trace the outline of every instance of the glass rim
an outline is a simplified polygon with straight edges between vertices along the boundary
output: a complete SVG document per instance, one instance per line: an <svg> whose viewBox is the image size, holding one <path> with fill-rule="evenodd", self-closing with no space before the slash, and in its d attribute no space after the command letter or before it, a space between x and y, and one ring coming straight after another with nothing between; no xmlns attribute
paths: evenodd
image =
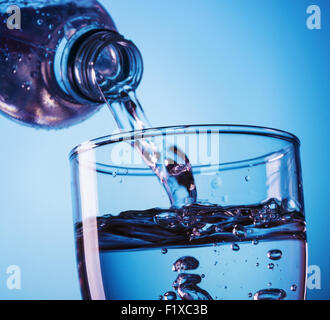
<svg viewBox="0 0 330 320"><path fill-rule="evenodd" d="M294 144L300 147L300 141L297 136L287 131L266 127L250 125L228 124L194 124L192 125L178 125L148 128L140 130L126 131L100 137L81 143L72 149L69 154L69 159L72 160L75 156L81 152L85 152L109 144L121 142L135 138L135 139L143 137L154 136L159 135L159 131L169 130L173 133L178 130L197 129L205 129L206 132L212 128L216 128L218 134L230 134L245 135L243 134L257 135L265 137L271 137L277 139L285 140Z"/></svg>

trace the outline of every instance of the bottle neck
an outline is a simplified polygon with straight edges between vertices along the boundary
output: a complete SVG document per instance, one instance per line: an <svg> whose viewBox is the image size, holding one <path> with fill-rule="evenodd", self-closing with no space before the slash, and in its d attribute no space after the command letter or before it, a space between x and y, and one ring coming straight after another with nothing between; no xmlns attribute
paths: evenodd
<svg viewBox="0 0 330 320"><path fill-rule="evenodd" d="M106 30L100 30L86 37L77 47L74 53L69 66L71 75L70 79L71 85L78 94L91 101L100 103L104 102L104 97L115 99L119 97L122 90L125 89L135 90L141 81L143 70L143 62L142 57L138 49L133 42L127 40L122 36L114 31Z"/></svg>

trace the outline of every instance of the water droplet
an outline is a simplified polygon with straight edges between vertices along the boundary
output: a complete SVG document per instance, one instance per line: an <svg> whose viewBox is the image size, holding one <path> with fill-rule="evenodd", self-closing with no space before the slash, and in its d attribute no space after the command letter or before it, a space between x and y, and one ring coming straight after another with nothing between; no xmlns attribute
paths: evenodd
<svg viewBox="0 0 330 320"><path fill-rule="evenodd" d="M52 24L49 25L49 30L53 30L54 29L54 25Z"/></svg>
<svg viewBox="0 0 330 320"><path fill-rule="evenodd" d="M201 274L201 277L202 279L205 278L205 274Z"/></svg>
<svg viewBox="0 0 330 320"><path fill-rule="evenodd" d="M271 263L269 264L268 265L268 269L273 270L274 269L274 265L275 264Z"/></svg>
<svg viewBox="0 0 330 320"><path fill-rule="evenodd" d="M175 272L179 272L187 270L192 270L197 269L199 265L199 261L193 257L189 256L185 256L180 258L173 264L172 269Z"/></svg>
<svg viewBox="0 0 330 320"><path fill-rule="evenodd" d="M240 249L239 245L235 243L231 245L231 249L234 251L239 251Z"/></svg>
<svg viewBox="0 0 330 320"><path fill-rule="evenodd" d="M280 260L282 256L282 251L277 249L273 249L273 250L268 251L267 255L269 259L274 260Z"/></svg>
<svg viewBox="0 0 330 320"><path fill-rule="evenodd" d="M162 248L161 251L162 254L166 254L168 251L168 249L166 248Z"/></svg>
<svg viewBox="0 0 330 320"><path fill-rule="evenodd" d="M256 266L256 267L260 267L258 266L260 265L257 261Z"/></svg>
<svg viewBox="0 0 330 320"><path fill-rule="evenodd" d="M250 181L251 177L250 179L250 176L246 175L248 176L245 176L245 180L246 182Z"/></svg>
<svg viewBox="0 0 330 320"><path fill-rule="evenodd" d="M50 34L48 34L48 39L51 39L52 37L52 35Z"/></svg>
<svg viewBox="0 0 330 320"><path fill-rule="evenodd" d="M114 179L117 175L117 171L113 171L112 174L112 175Z"/></svg>
<svg viewBox="0 0 330 320"><path fill-rule="evenodd" d="M272 283L270 282L267 284L270 288L272 285Z"/></svg>
<svg viewBox="0 0 330 320"><path fill-rule="evenodd" d="M36 71L32 71L30 74L32 78L37 78L38 73Z"/></svg>
<svg viewBox="0 0 330 320"><path fill-rule="evenodd" d="M258 245L259 244L259 240L255 239L252 241L253 246L254 245Z"/></svg>
<svg viewBox="0 0 330 320"><path fill-rule="evenodd" d="M12 71L13 74L16 74L17 73L17 69L15 68L13 68Z"/></svg>
<svg viewBox="0 0 330 320"><path fill-rule="evenodd" d="M26 90L29 91L31 90L31 86L29 85L27 85Z"/></svg>
<svg viewBox="0 0 330 320"><path fill-rule="evenodd" d="M159 295L158 298L159 300L163 300L163 296L161 295Z"/></svg>
<svg viewBox="0 0 330 320"><path fill-rule="evenodd" d="M286 297L286 293L284 290L278 289L265 289L258 291L254 296L254 300L282 300Z"/></svg>
<svg viewBox="0 0 330 320"><path fill-rule="evenodd" d="M167 300L176 300L177 298L177 297L176 293L172 291L169 291L164 294L164 299Z"/></svg>
<svg viewBox="0 0 330 320"><path fill-rule="evenodd" d="M297 285L293 284L290 289L292 290L290 291L296 291L297 289Z"/></svg>
<svg viewBox="0 0 330 320"><path fill-rule="evenodd" d="M37 23L40 27L43 23L43 20L42 19L39 19L38 18Z"/></svg>
<svg viewBox="0 0 330 320"><path fill-rule="evenodd" d="M250 292L249 294L248 292L248 297L251 298L252 298L253 294Z"/></svg>

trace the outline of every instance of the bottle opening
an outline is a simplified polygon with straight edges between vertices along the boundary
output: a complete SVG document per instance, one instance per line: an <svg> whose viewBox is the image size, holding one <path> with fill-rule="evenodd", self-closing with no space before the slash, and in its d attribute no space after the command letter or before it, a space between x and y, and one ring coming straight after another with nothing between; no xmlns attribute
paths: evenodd
<svg viewBox="0 0 330 320"><path fill-rule="evenodd" d="M114 98L120 96L121 89L129 87L134 91L141 81L143 70L143 64L142 57L138 49L133 42L127 40L122 36L115 32L107 30L103 30L92 34L82 41L77 50L73 59L72 70L72 74L75 87L85 98L98 102L104 101L101 91L109 97L113 96Z"/></svg>

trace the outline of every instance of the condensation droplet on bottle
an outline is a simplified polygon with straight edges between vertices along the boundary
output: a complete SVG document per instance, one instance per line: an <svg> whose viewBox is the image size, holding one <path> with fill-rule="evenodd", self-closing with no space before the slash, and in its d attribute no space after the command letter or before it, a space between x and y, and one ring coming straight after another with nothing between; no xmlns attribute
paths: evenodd
<svg viewBox="0 0 330 320"><path fill-rule="evenodd" d="M43 19L38 19L37 22L37 23L40 27L43 23Z"/></svg>
<svg viewBox="0 0 330 320"><path fill-rule="evenodd" d="M176 300L177 298L177 297L176 293L172 291L169 291L164 294L164 299L167 300Z"/></svg>
<svg viewBox="0 0 330 320"><path fill-rule="evenodd" d="M53 37L52 36L51 34L48 34L48 38L49 40Z"/></svg>
<svg viewBox="0 0 330 320"><path fill-rule="evenodd" d="M38 73L36 71L32 71L30 74L32 78L37 78Z"/></svg>
<svg viewBox="0 0 330 320"><path fill-rule="evenodd" d="M48 26L49 30L53 30L54 29L54 25L52 24L51 24Z"/></svg>
<svg viewBox="0 0 330 320"><path fill-rule="evenodd" d="M253 246L254 245L258 245L259 244L259 240L255 239L252 241Z"/></svg>
<svg viewBox="0 0 330 320"><path fill-rule="evenodd" d="M280 260L282 256L282 251L277 249L273 249L273 250L268 251L267 255L269 259L274 260Z"/></svg>
<svg viewBox="0 0 330 320"><path fill-rule="evenodd" d="M257 261L256 266L256 267L260 267L258 266L260 265Z"/></svg>
<svg viewBox="0 0 330 320"><path fill-rule="evenodd" d="M239 245L235 243L231 245L231 249L234 251L239 251L240 249Z"/></svg>
<svg viewBox="0 0 330 320"><path fill-rule="evenodd" d="M252 298L253 294L250 292L249 294L248 292L248 297L251 298Z"/></svg>
<svg viewBox="0 0 330 320"><path fill-rule="evenodd" d="M270 282L267 284L270 288L272 285L272 283Z"/></svg>
<svg viewBox="0 0 330 320"><path fill-rule="evenodd" d="M162 248L161 251L162 254L167 254L168 250L167 248Z"/></svg>
<svg viewBox="0 0 330 320"><path fill-rule="evenodd" d="M251 177L247 175L246 177L245 175L245 181L248 182L249 182L251 178L249 178Z"/></svg>
<svg viewBox="0 0 330 320"><path fill-rule="evenodd" d="M13 74L16 74L17 73L17 69L15 68L13 68L12 71Z"/></svg>
<svg viewBox="0 0 330 320"><path fill-rule="evenodd" d="M117 175L117 172L115 171L114 172L113 170L112 175L114 179Z"/></svg>

